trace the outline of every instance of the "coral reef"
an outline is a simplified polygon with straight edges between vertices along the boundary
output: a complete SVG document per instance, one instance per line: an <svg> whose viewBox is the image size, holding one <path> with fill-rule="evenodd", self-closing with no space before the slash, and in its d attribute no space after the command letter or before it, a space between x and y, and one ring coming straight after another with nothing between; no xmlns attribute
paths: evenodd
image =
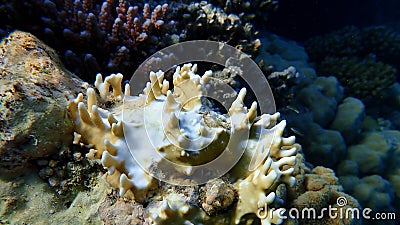
<svg viewBox="0 0 400 225"><path fill-rule="evenodd" d="M242 21L240 17L232 13L226 13L221 8L205 2L168 2L171 6L165 3L152 2L148 4L143 1L132 2L123 0L119 1L110 0L82 1L12 1L5 4L2 8L10 16L5 18L6 22L0 26L3 30L21 29L31 32L39 37L62 54L62 59L67 68L87 80L92 80L97 72L110 73L120 72L127 74L134 70L145 59L157 50L180 41L199 39L208 39L226 42L243 50L250 54L255 54L260 44L259 40L255 38L256 32L250 22ZM25 14L19 14L22 10Z"/></svg>
<svg viewBox="0 0 400 225"><path fill-rule="evenodd" d="M399 177L398 172L399 142L400 132L396 130L385 130L381 131L376 131L364 132L361 139L358 144L350 146L345 160L338 165L338 174L345 189L356 197L364 207L369 207L375 210L392 210L396 203L395 193L398 193L397 181Z"/></svg>
<svg viewBox="0 0 400 225"><path fill-rule="evenodd" d="M60 147L71 141L70 137L73 131L73 122L66 116L65 109L69 98L87 87L87 83L83 82L63 68L55 52L32 35L24 32L17 31L4 38L0 44L0 85L0 112L0 126L3 130L0 134L0 168L10 169L23 166L30 160L56 153Z"/></svg>
<svg viewBox="0 0 400 225"><path fill-rule="evenodd" d="M398 160L399 132L396 130L390 130L390 123L384 121L378 122L370 116L366 116L366 107L362 101L355 98L349 97L334 103L336 109L330 108L326 108L329 112L333 112L333 118L325 118L322 122L316 121L313 115L316 110L305 104L301 101L297 101L298 105L293 105L294 109L286 112L285 116L291 127L291 131L299 135L298 141L302 144L307 160L311 162L315 165L323 165L335 169L343 186L345 192L357 198L362 207L367 207L377 212L379 211L392 212L398 209L396 193L398 189L396 185L398 180ZM302 99L310 98L306 96L317 96L314 91L311 95L304 95ZM331 84L330 90L337 90L336 86ZM326 94L326 87L321 91ZM324 107L317 108L317 110L324 110ZM328 112L321 115L328 116Z"/></svg>
<svg viewBox="0 0 400 225"><path fill-rule="evenodd" d="M390 212L397 208L395 195L398 176L398 149L399 138L398 131L390 130L381 125L371 117L366 115L364 103L358 99L349 97L342 100L338 99L334 101L333 107L321 107L314 109L300 100L295 103L299 105L293 105L294 110L306 108L298 112L291 110L285 116L291 126L292 131L299 134L298 142L302 144L308 161L316 165L323 165L335 169L346 192L357 198L362 207L368 207L376 211L383 210ZM320 114L326 117L321 120L315 120L314 113L320 110L327 111ZM339 89L332 83L320 91L326 94L328 89L333 90ZM317 96L314 92L305 92L301 99L306 99ZM300 90L300 94L307 88L307 86ZM316 79L326 79L321 76ZM305 101L310 103L314 101Z"/></svg>
<svg viewBox="0 0 400 225"><path fill-rule="evenodd" d="M275 100L278 109L282 109L291 104L294 99L294 95L298 89L311 81L316 75L315 71L308 63L308 56L303 47L293 41L286 40L276 35L264 32L263 32L260 39L262 44L259 52L255 60L262 69L267 78L270 85L271 85Z"/></svg>
<svg viewBox="0 0 400 225"><path fill-rule="evenodd" d="M367 176L360 178L356 176L352 176L348 176L340 177L340 180L347 192L351 193L364 207L368 207L376 211L388 210L392 210L392 202L394 198L395 193L391 183L384 179L379 175L375 175Z"/></svg>
<svg viewBox="0 0 400 225"><path fill-rule="evenodd" d="M312 38L304 44L310 56L311 61L315 61L318 75L331 75L336 76L345 88L346 96L351 96L360 98L367 103L374 102L375 98L380 98L384 95L386 91L397 79L400 62L400 58L398 53L400 49L400 33L397 31L387 26L376 26L359 29L355 27L346 27L342 29L323 36Z"/></svg>
<svg viewBox="0 0 400 225"><path fill-rule="evenodd" d="M330 124L334 118L337 108L338 103L342 100L343 96L343 88L335 77L317 77L313 82L299 90L296 96L296 102L292 105L300 105L309 109L312 114L313 120L319 124L324 127Z"/></svg>
<svg viewBox="0 0 400 225"><path fill-rule="evenodd" d="M368 207L376 211L392 212L398 209L397 185L398 177L398 140L397 131L393 130L396 126L397 99L399 95L396 80L397 72L396 65L392 65L381 56L380 57L371 55L371 48L365 48L368 52L360 54L362 48L361 39L366 42L368 36L355 35L354 30L350 29L334 35L318 39L319 43L307 44L307 50L311 52L310 58L317 62L318 75L334 75L339 79L322 77L313 78L297 86L293 93L296 99L292 100L287 110L280 110L290 126L288 132L297 134L299 143L302 144L307 160L317 166L321 165L336 169L345 192L355 196L360 203L362 207ZM362 97L362 100L352 97L342 98L350 95ZM287 62L282 58L276 64ZM302 177L295 176L298 181ZM322 203L327 199L321 199ZM389 43L395 45L394 41Z"/></svg>
<svg viewBox="0 0 400 225"><path fill-rule="evenodd" d="M391 65L376 61L375 57L369 56L362 60L355 57L344 57L340 58L332 57L327 57L317 66L319 75L332 75L336 76L344 87L346 96L352 96L357 97L367 102L379 101L390 86L395 83L398 71Z"/></svg>
<svg viewBox="0 0 400 225"><path fill-rule="evenodd" d="M295 67L298 72L303 76L310 78L316 77L316 74L314 70L308 63L309 58L303 46L300 45L294 41L284 39L274 34L272 34L265 32L260 33L260 39L262 43L259 53L255 60L258 62L261 61L267 66L272 66L274 71L281 71L291 66Z"/></svg>
<svg viewBox="0 0 400 225"><path fill-rule="evenodd" d="M288 198L292 199L290 207L297 209L299 213L306 208L311 208L316 210L316 212L320 212L324 208L334 207L344 211L349 208L356 209L361 209L361 207L355 198L343 192L343 188L339 183L339 181L334 172L330 169L318 166L311 170L311 169L304 165L304 160L301 155L298 155L297 165L294 174L296 178L297 182L296 188L289 189ZM308 218L303 218L298 221L302 224L361 224L361 219L346 217L331 217L326 214L322 218L316 219L311 216ZM338 198L345 198L348 204L342 205L337 205ZM296 224L292 217L292 220L287 220L282 224Z"/></svg>
<svg viewBox="0 0 400 225"><path fill-rule="evenodd" d="M267 19L269 11L275 11L278 7L278 0L258 0L252 1L236 0L230 1L232 0L211 0L210 2L216 5L220 5L226 13L234 13L238 15L245 21L259 20L259 23L263 23Z"/></svg>
<svg viewBox="0 0 400 225"><path fill-rule="evenodd" d="M346 143L340 132L336 130L329 129L329 125L336 119L335 115L343 96L343 89L340 85L335 77L318 77L310 83L297 90L295 99L287 108L284 112L284 118L287 119L290 125L290 132L297 133L299 142L303 145L305 155L307 156L307 160L315 165L320 165L332 168L346 155Z"/></svg>
<svg viewBox="0 0 400 225"><path fill-rule="evenodd" d="M227 154L224 162L234 161L232 153L244 149L244 153L237 165L229 173L229 177L238 193L238 198L232 219L237 225L247 213L256 215L260 206L276 204L274 190L282 183L292 186L296 181L291 175L296 153L299 148L294 142L294 137L281 138L286 124L284 120L274 126L280 114L256 116L257 103L253 103L250 109L244 108L243 101L247 90L242 89L233 103L226 116L220 115L209 108L206 100L200 97L206 93L205 85L210 78L211 71L207 71L202 77L196 74L197 65L187 64L177 67L173 76L174 92L169 91L169 82L164 79L164 72L150 73L150 81L141 96L130 96L129 84L125 88L125 94L122 93L121 82L123 78L121 74L114 74L104 79L98 74L95 84L100 96L91 87L87 91L87 107L81 94L69 104L69 112L75 122L75 143L81 142L92 147L87 157L100 158L103 166L109 170L105 177L112 186L119 189L121 195L143 202L148 201L157 185L157 181L143 170L141 166L150 173L156 176L161 174L165 181L174 183L179 182L188 183L183 178L187 179L199 173L211 173L210 168L202 170L195 166L212 161L220 154ZM166 223L175 214L175 219L180 218L184 221L193 216L191 212L199 211L178 194L170 194L152 210L149 219L158 224ZM246 168L255 153L259 161L255 170L251 172ZM272 220L268 217L262 219L263 224L280 223L279 217L275 215ZM112 108L102 109L98 105L106 106L105 101L112 102ZM187 126L188 121L197 121L195 126ZM171 167L166 159L179 165ZM220 170L224 168L225 163L213 169ZM162 123L166 132L158 128ZM189 184L196 184L196 180L189 180ZM278 213L278 210L265 213ZM152 139L146 137L146 131ZM149 109L151 114L145 113ZM108 91L112 86L112 92ZM246 134L250 134L250 140ZM264 146L270 146L267 150Z"/></svg>
<svg viewBox="0 0 400 225"><path fill-rule="evenodd" d="M204 1L199 3L195 2L179 5L177 10L174 10L171 16L177 23L178 30L182 30L180 37L182 41L188 40L205 39L225 42L251 55L255 56L260 46L260 40L256 38L258 33L251 22L247 22L234 13L226 13L220 8ZM184 19L181 21L181 15L184 15Z"/></svg>
<svg viewBox="0 0 400 225"><path fill-rule="evenodd" d="M161 5L151 8L148 4L132 5L127 1L49 1L41 2L36 0L19 4L13 1L10 7L16 11L26 8L41 8L21 18L21 20L40 18L39 26L24 28L40 36L48 44L63 53L63 61L67 68L83 77L90 77L102 70L110 71L130 69L150 54L163 47L167 44L168 32L173 30L174 22L165 18L168 8L167 4ZM22 26L16 23L15 27Z"/></svg>
<svg viewBox="0 0 400 225"><path fill-rule="evenodd" d="M326 56L347 57L355 56L363 58L371 54L376 55L378 61L381 61L395 66L399 64L400 60L398 53L400 49L400 33L388 26L377 26L367 27L360 29L356 27L350 26L323 36L312 38L305 43L305 47L312 61L321 62Z"/></svg>
<svg viewBox="0 0 400 225"><path fill-rule="evenodd" d="M62 146L70 140L51 140L56 148L48 152L46 148L32 150L24 146L23 151L38 151L28 157L22 152L13 153L11 161L6 154L0 164L7 168L22 165L28 160L33 160L38 171L28 171L29 175L0 175L0 223L21 224L61 223L90 224L242 224L359 224L360 221L341 218L331 219L326 215L320 220L296 220L292 218L283 221L276 215L291 207L301 210L308 206L317 209L332 207L343 209L366 207L389 212L398 209L400 171L398 167L400 155L400 133L393 129L396 125L385 118L375 119L366 113L367 106L361 100L351 97L343 98L343 88L335 77L316 77L306 62L307 56L302 49L275 37L263 48L264 59L276 57L276 64L287 70L277 72L273 66L265 68L266 75L277 89L276 94L287 97L282 105L283 116L290 125L286 132L297 134L309 161L335 168L339 178L335 177L333 170L319 166L314 168L305 161L299 145L294 143L294 137L283 138L286 121L279 122L279 114L257 116L257 103L247 108L244 99L247 91L242 88L226 115L215 110L205 96L209 79L215 75L208 71L202 76L197 75L197 64L187 64L175 67L172 71L150 72L150 81L139 96L130 96L130 86L122 88L123 76L119 73L104 78L98 75L93 89L64 70L54 52L30 35L16 31L1 44L7 46L18 40L23 48L18 50L0 49L0 54L5 54L2 70L5 82L18 78L16 82L22 82L14 91L25 90L21 99L30 100L20 107L32 109L37 106L51 111L55 106L63 106L56 115L46 114L57 119L57 126L42 130L35 125L29 132L44 138L54 138L54 128L64 132L71 139L71 128L75 129L74 147ZM200 14L199 21L207 21L208 26L193 28L192 32L204 32L221 22L216 18L223 18L223 24L234 30L228 10L243 9L220 9L206 3L192 3L190 7L168 12L165 17L193 10L189 17ZM222 153L244 151L236 165L228 170L224 177L204 182L196 182L195 175L210 170L202 170L197 166L216 160ZM390 87L385 100L394 103L384 109L391 112L391 120L395 120L400 95L398 83ZM230 67L217 74L238 90L240 86L235 79L239 68ZM84 13L102 8L85 5L90 1L75 1ZM5 106L16 101L9 98L13 94L5 94L1 101ZM86 97L81 93L67 105L67 97L82 92L86 88ZM345 197L348 201L345 206L338 206L338 197ZM234 161L232 155L224 155L224 163ZM51 9L52 1L45 1L46 10ZM5 118L20 115L6 111ZM64 116L67 107L72 121ZM25 54L35 59L17 56L12 54ZM375 69L382 61L373 61ZM105 172L103 179L94 175ZM147 6L157 12L157 5ZM38 92L42 98L32 100ZM182 186L173 184L198 184L191 186ZM8 144L20 145L13 139ZM168 161L174 162L177 166L169 166ZM163 177L160 182L152 176ZM358 199L345 194L343 189ZM299 52L294 58L292 51ZM179 40L190 37L182 35ZM174 26L179 28L179 21Z"/></svg>
<svg viewBox="0 0 400 225"><path fill-rule="evenodd" d="M277 100L276 101L277 107L280 108L285 107L290 104L294 97L294 91L301 75L297 71L295 67L291 66L281 72L272 72L273 70L272 66L268 67L266 70L261 61L261 65L264 73L267 77L269 84L273 87L272 91Z"/></svg>

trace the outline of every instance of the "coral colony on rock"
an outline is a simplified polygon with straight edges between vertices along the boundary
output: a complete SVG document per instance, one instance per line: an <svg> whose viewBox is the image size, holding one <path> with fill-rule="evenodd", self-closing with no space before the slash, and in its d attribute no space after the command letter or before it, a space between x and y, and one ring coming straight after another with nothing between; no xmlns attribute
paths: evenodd
<svg viewBox="0 0 400 225"><path fill-rule="evenodd" d="M294 35L300 21L291 21L292 26L284 27L299 11L290 12L291 7L312 10L321 7L319 12L306 12L316 21L328 21L318 16L329 3L317 2L310 6L308 2L266 0L154 1L103 0L44 0L38 1L0 0L0 138L0 224L287 224L399 224L400 196L400 27L398 21L389 21L379 14L379 25L351 19L342 29L327 23L324 32L316 30ZM357 17L362 19L364 10L372 13L379 10L367 7L375 1L368 1ZM286 30L286 38L269 32ZM226 48L235 49L234 53L225 53ZM387 18L393 18L395 13L388 12ZM350 1L348 7L359 5Z"/></svg>
<svg viewBox="0 0 400 225"><path fill-rule="evenodd" d="M274 189L282 183L292 186L296 183L292 174L294 170L295 158L299 146L294 144L294 137L281 138L285 125L284 121L274 126L274 122L279 118L279 114L270 115L265 114L256 119L257 105L255 101L249 110L242 104L247 90L243 88L230 108L226 117L212 111L202 97L206 92L205 86L211 75L209 70L201 77L196 74L197 64L184 64L182 68L178 66L173 76L174 92L169 91L169 82L164 79L164 72L150 73L151 84L143 90L143 95L129 98L129 85L125 87L125 99L122 107L117 103L113 104L116 109L103 110L96 105L98 101L94 89L87 89L87 107L83 102L83 94L69 104L69 109L75 122L75 143L81 141L94 147L88 152L88 157L101 158L101 162L108 170L107 180L116 188L120 189L120 194L139 201L146 201L148 192L154 188L156 180L145 172L137 162L145 163L145 170L149 170L154 166L165 176L173 176L168 180L190 179L190 175L195 174L201 169L194 166L211 161L223 151L224 157L213 170L224 169L222 163L228 163L235 159L235 153L246 147L241 160L227 177L233 184L237 193L238 202L231 217L233 223L238 224L243 216L248 213L257 214L258 207L266 204L271 205L275 199ZM150 222L163 223L174 218L168 218L169 213L187 222L196 220L196 217L206 217L201 212L194 214L189 213L190 205L185 203L187 210L179 210L174 200L166 198L159 209L161 214L150 213ZM104 81L99 74L95 84L100 94L100 102L108 99L122 100L123 94L121 88L122 74L106 77ZM245 166L254 154L260 154L261 165L251 173ZM268 216L261 220L263 224L279 223L279 216ZM168 168L166 160L185 165ZM214 171L201 170L201 177ZM162 154L151 154L152 147ZM152 144L146 138L146 131L151 138ZM204 222L200 219L197 223L203 223L210 219L203 218ZM137 157L133 158L129 151L135 152ZM280 209L265 213L279 213ZM148 111L152 114L142 115ZM163 216L163 211L168 215ZM164 130L160 129L164 124ZM111 86L113 91L109 92Z"/></svg>

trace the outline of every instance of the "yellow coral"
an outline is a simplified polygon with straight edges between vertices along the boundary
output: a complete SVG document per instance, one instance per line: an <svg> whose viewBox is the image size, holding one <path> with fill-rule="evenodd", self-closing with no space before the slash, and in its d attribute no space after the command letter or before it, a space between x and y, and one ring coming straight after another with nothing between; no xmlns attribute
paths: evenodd
<svg viewBox="0 0 400 225"><path fill-rule="evenodd" d="M280 224L282 220L279 214L285 209L271 209L269 206L275 201L275 191L277 186L283 182L290 186L294 185L296 181L292 174L294 170L293 167L296 161L296 154L299 146L294 144L294 138L281 138L283 132L286 124L284 120L268 131L276 134L275 138L270 139L272 135L264 135L259 143L263 143L263 147L268 146L263 157L262 155L256 158L260 158L264 161L257 168L257 169L244 179L237 182L235 184L238 191L239 201L236 208L235 223L238 224L242 216L249 213L255 214L260 218L263 225L276 224ZM255 124L255 126L264 124L265 128L271 123L271 118L266 116ZM277 119L277 114L276 116L272 119ZM267 144L272 141L271 145Z"/></svg>

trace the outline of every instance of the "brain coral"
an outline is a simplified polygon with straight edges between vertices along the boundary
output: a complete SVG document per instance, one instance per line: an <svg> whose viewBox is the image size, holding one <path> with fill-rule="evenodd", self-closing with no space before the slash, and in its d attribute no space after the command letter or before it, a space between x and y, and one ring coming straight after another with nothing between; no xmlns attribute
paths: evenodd
<svg viewBox="0 0 400 225"><path fill-rule="evenodd" d="M104 167L108 169L107 180L113 187L119 189L121 195L145 203L153 192L149 191L157 188L157 184L163 184L156 177L173 184L183 184L187 185L206 183L207 180L196 180L199 173L207 174L226 169L228 178L238 195L238 200L230 214L225 214L230 222L236 224L249 219L246 215L258 216L263 224L279 224L283 221L277 215L283 208L273 211L270 206L280 207L275 192L278 185L283 184L292 186L296 183L292 174L297 152L300 148L294 137L282 138L286 122L282 121L276 124L280 113L257 116L257 103L253 103L249 109L242 104L247 90L242 89L228 111L228 115L223 115L213 110L205 97L207 92L206 85L211 78L212 72L208 71L202 76L196 75L197 65L187 64L177 67L173 76L174 90L169 90L170 84L164 77L164 71L150 72L150 80L140 96L130 96L130 88L128 83L123 94L121 86L123 75L115 74L103 79L99 73L95 83L98 93L92 87L87 90L87 99L85 105L83 93L69 103L69 112L75 122L75 143L84 144L91 149L87 157L98 158ZM156 224L165 224L170 220L169 215L176 215L181 222L193 219L191 207L184 202L176 205L176 196L169 194L160 204L161 208L152 211L147 219ZM216 160L219 164L205 170L198 166ZM203 210L200 216L195 216L196 220L200 218L209 218ZM259 208L265 209L266 217L260 217ZM248 168L254 156L255 160L254 168ZM236 165L227 165L238 160ZM224 159L218 162L220 154ZM237 152L242 153L235 158Z"/></svg>

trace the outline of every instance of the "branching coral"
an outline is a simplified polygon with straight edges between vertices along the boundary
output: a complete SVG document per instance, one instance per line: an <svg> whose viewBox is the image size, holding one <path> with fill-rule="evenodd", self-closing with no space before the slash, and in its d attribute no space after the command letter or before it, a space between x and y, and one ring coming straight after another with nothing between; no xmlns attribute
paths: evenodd
<svg viewBox="0 0 400 225"><path fill-rule="evenodd" d="M138 63L141 58L143 58L169 43L168 38L168 33L173 31L174 21L166 19L168 4L158 5L151 8L149 4L132 5L127 1L46 1L43 3L44 11L42 18L45 27L46 38L53 44L57 46L68 44L68 49L63 49L65 51L65 61L68 68L74 65L72 70L75 72L95 74L101 70L112 71L124 71L128 68L132 68L135 64L130 64L131 61Z"/></svg>
<svg viewBox="0 0 400 225"><path fill-rule="evenodd" d="M254 213L261 217L266 216L261 219L262 224L280 224L282 220L279 215L283 209L273 210L269 207L275 200L276 195L274 191L281 182L285 183L290 186L295 185L295 179L292 175L294 168L290 167L295 164L296 147L293 148L293 144L292 140L278 138L276 142L272 145L279 146L283 146L281 150L277 150L282 147L275 148L271 148L279 151L267 152L265 160L260 166L245 179L237 184L239 199L236 210L235 223L238 224L242 216L249 213ZM281 123L273 128L277 129L278 136L282 135L286 123ZM264 208L262 215L258 212L260 208ZM281 168L287 168L282 170Z"/></svg>
<svg viewBox="0 0 400 225"><path fill-rule="evenodd" d="M130 88L126 85L124 95L121 88L122 75L114 74L104 79L99 74L95 84L100 96L91 87L87 91L86 107L81 94L69 104L69 111L75 123L75 143L82 142L92 149L87 157L101 158L101 162L108 170L107 179L113 187L119 188L120 194L141 201L148 201L149 190L156 188L158 182L153 176L174 184L201 184L207 182L207 173L217 178L216 172L229 172L228 177L237 191L238 199L232 222L238 224L246 214L257 215L260 207L267 206L266 211L272 205L279 207L279 201L275 201L275 189L281 184L294 185L295 179L292 175L295 156L299 148L294 142L294 137L282 138L282 134L286 124L283 120L275 126L280 114L257 116L257 104L253 103L248 110L243 102L247 89L242 89L228 111L228 115L222 115L212 110L209 106L208 100L204 98L207 92L206 85L212 73L208 71L202 76L196 75L197 65L187 64L177 67L173 76L174 91L169 90L169 82L165 80L163 71L149 73L150 80L140 96L129 96ZM189 212L179 205L188 204L183 201L176 206L166 197L163 204L164 213L153 210L151 218L159 224L169 220L171 216L178 213L183 221L192 218ZM284 209L280 209L274 212L272 217L261 218L263 224L278 224L282 221L277 214ZM98 105L106 106L111 104L112 108L102 109ZM208 164L216 160L217 164ZM207 168L201 167L204 163ZM240 161L234 166L236 160ZM112 87L112 92L108 91Z"/></svg>
<svg viewBox="0 0 400 225"><path fill-rule="evenodd" d="M63 61L67 68L80 76L91 80L97 72L118 72L127 73L133 70L150 55L162 48L181 41L201 39L208 39L221 41L237 47L250 54L255 54L260 44L259 40L255 38L256 32L250 22L242 21L238 15L231 13L225 13L220 7L204 2L161 2L130 1L122 0L71 0L21 1L14 0L8 3L0 10L10 12L10 18L5 18L5 23L0 25L0 29L7 31L11 29L20 29L29 31L37 35L48 44L63 54Z"/></svg>

